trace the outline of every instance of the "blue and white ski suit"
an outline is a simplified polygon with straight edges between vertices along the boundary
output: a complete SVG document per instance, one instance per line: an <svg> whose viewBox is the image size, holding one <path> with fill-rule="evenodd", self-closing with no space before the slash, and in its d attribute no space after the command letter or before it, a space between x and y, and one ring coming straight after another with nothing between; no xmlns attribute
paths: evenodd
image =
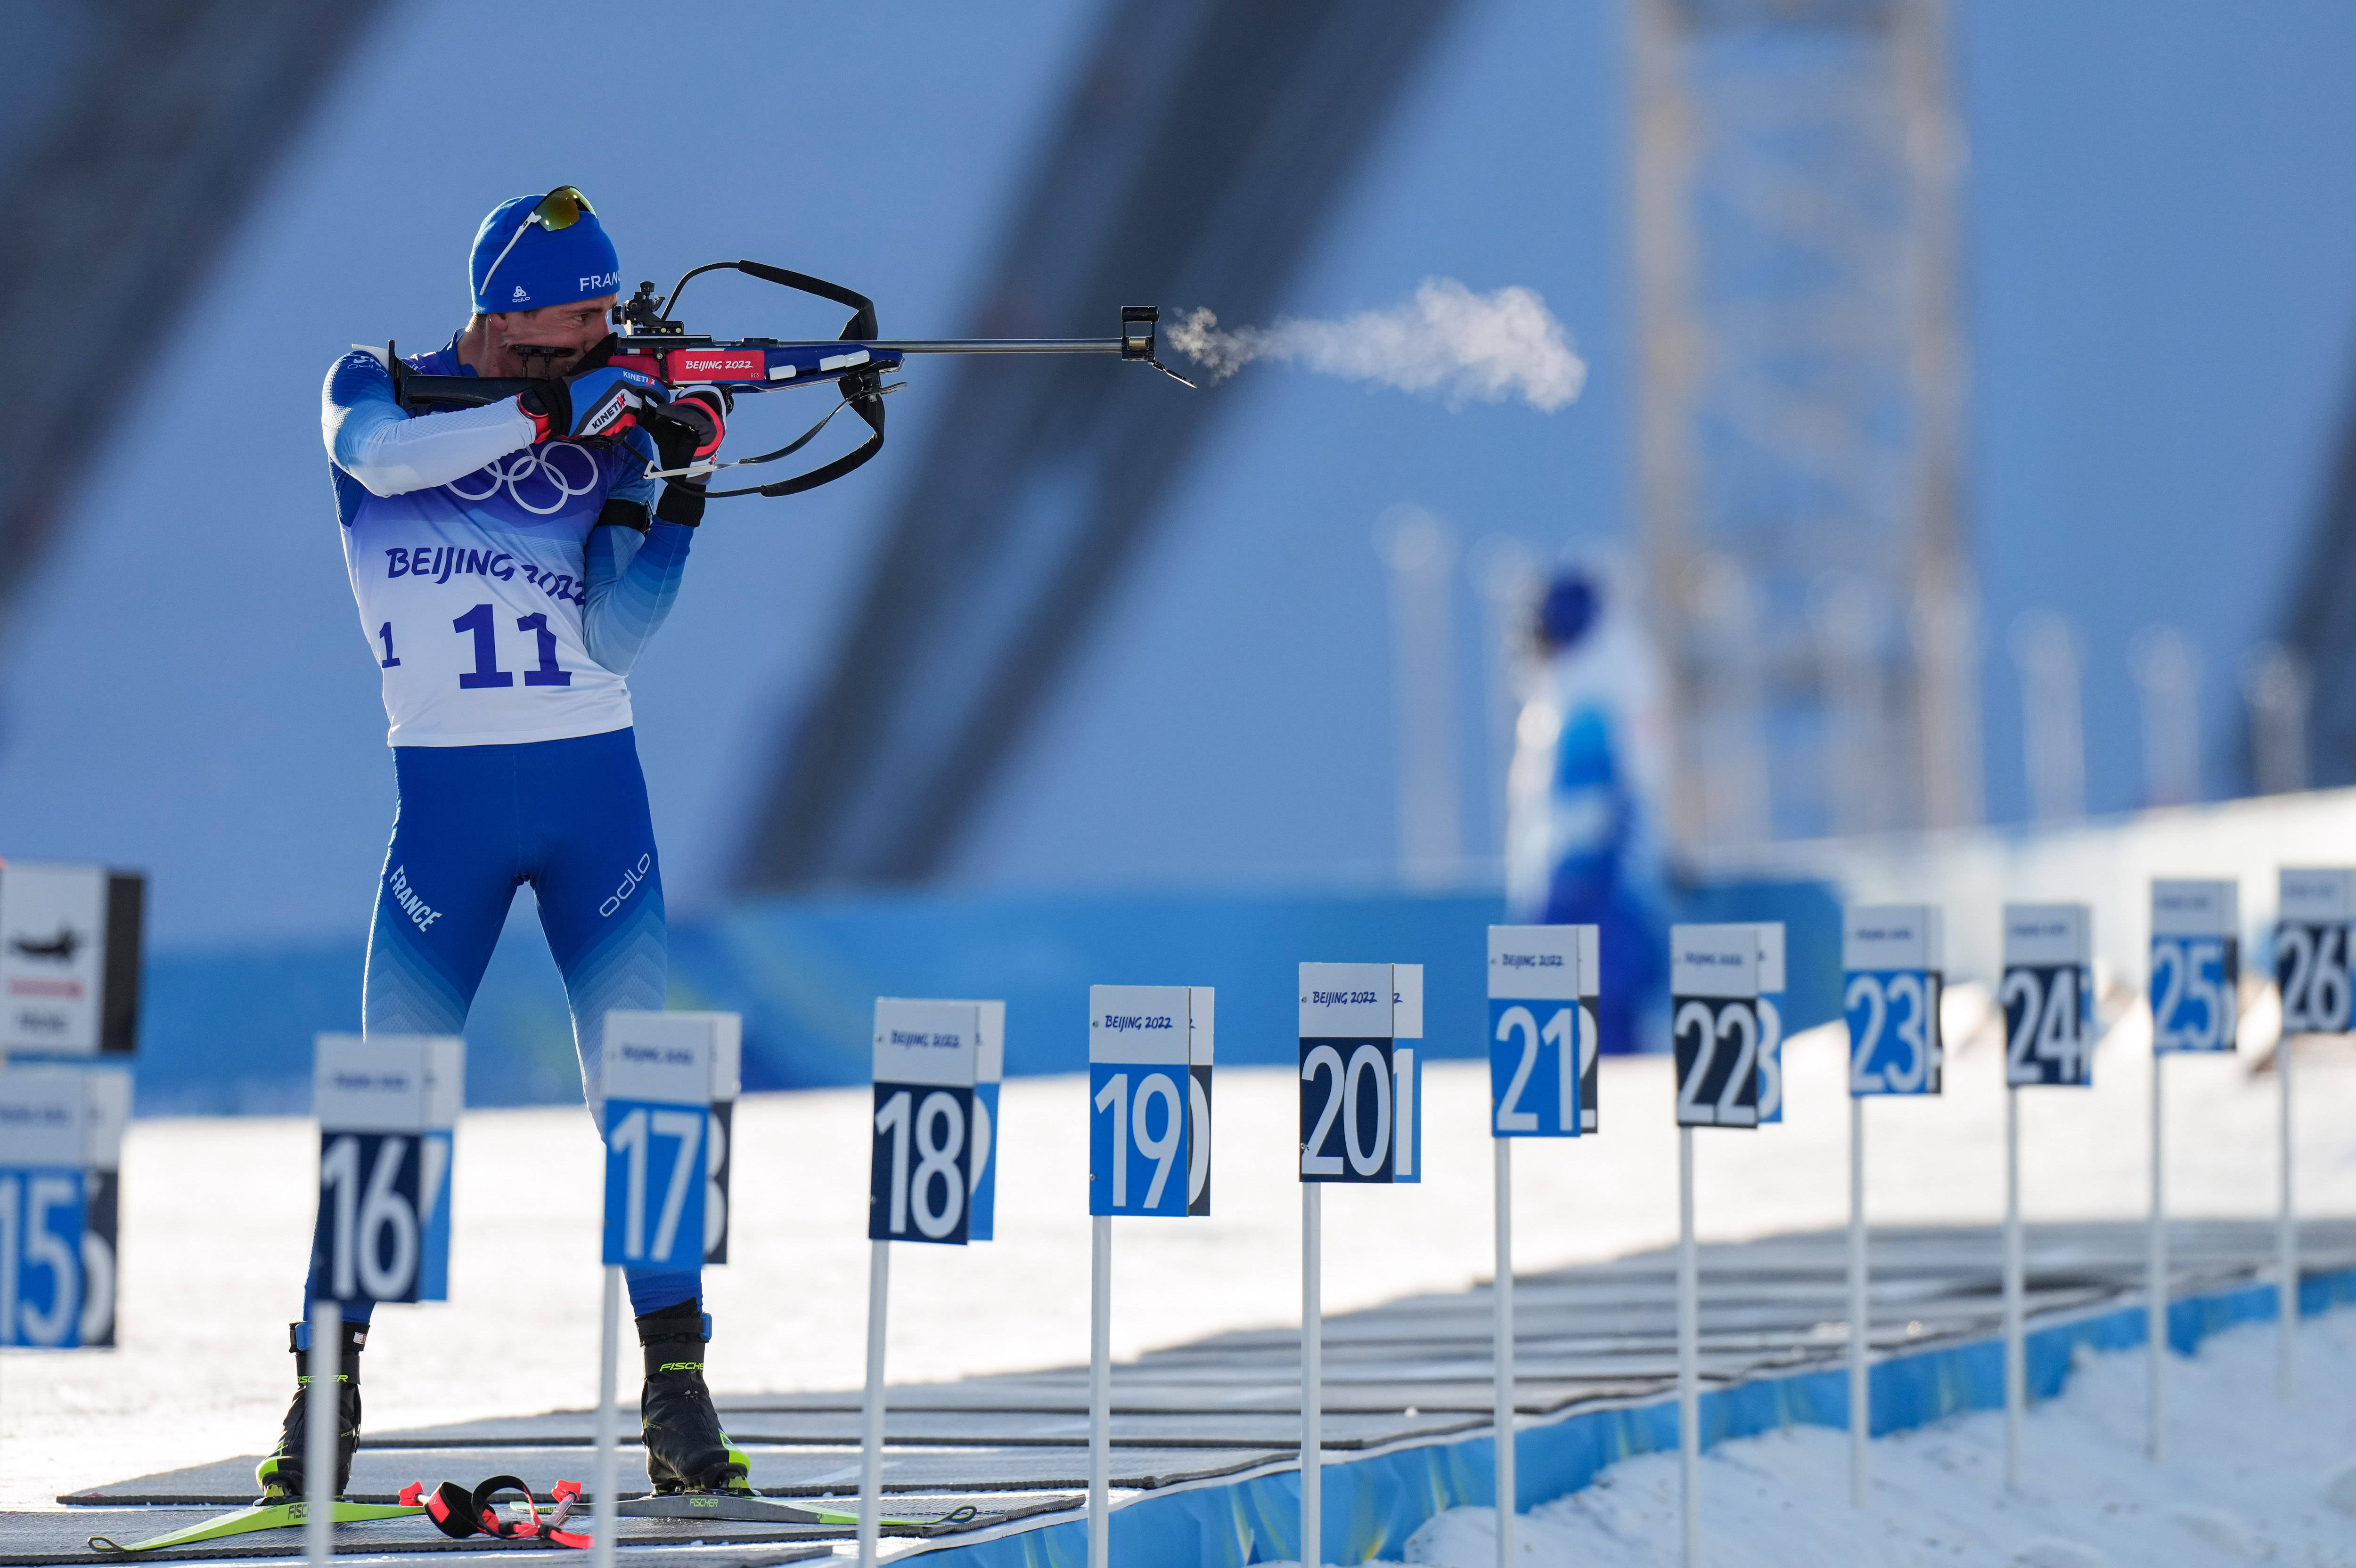
<svg viewBox="0 0 2356 1568"><path fill-rule="evenodd" d="M370 928L362 1026L368 1033L459 1033L519 885L530 882L568 996L586 1097L602 1106L602 1027L607 1009L663 1008L669 950L658 855L634 740L626 676L668 613L679 588L694 530L651 517L659 483L644 478L644 452L631 446L533 441L534 424L513 402L412 416L395 402L390 371L379 355L359 348L333 364L324 388L322 419L349 575L367 641L380 669L398 788L397 814ZM629 1276L634 1309L641 1314L699 1296L699 1274L637 1272ZM422 375L469 375L452 345L403 361ZM368 1303L345 1303L346 1317L365 1320Z"/></svg>

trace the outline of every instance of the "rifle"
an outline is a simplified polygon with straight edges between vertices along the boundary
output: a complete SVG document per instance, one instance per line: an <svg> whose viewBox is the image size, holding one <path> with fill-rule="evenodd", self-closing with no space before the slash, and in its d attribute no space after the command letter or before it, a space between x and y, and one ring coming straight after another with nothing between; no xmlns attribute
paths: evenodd
<svg viewBox="0 0 2356 1568"><path fill-rule="evenodd" d="M1097 354L1146 364L1192 388L1156 357L1158 306L1123 306L1119 336L1102 338L957 339L882 340L872 299L848 288L780 267L743 260L703 264L684 273L669 295L658 302L652 282L642 282L631 299L611 309L616 333L573 374L609 365L647 375L674 389L712 387L727 397L821 385L837 388L841 398L818 422L785 447L713 467L750 466L781 459L801 449L846 407L868 425L871 434L858 449L802 474L766 485L707 492L713 498L747 495L783 496L811 489L853 472L881 452L886 430L883 398L905 383L884 383L912 355L958 354L1010 355ZM724 340L691 333L670 315L689 280L724 268L846 306L854 312L837 340L794 341L757 336ZM390 343L385 353L397 402L412 411L426 405L483 406L516 396L533 385L530 379L420 375L407 369ZM683 475L649 465L650 478Z"/></svg>

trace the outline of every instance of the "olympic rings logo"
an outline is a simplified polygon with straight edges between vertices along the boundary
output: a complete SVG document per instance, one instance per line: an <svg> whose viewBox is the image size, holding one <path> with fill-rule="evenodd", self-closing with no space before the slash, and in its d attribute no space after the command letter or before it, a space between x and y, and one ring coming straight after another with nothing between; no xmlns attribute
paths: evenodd
<svg viewBox="0 0 2356 1568"><path fill-rule="evenodd" d="M584 449L570 443L553 443L530 447L492 463L463 479L450 482L444 488L467 502L487 500L503 489L517 506L536 516L552 516L576 499L595 490L600 477L596 460ZM586 470L576 484L555 457L571 451ZM461 486L478 477L488 478L487 486L477 494ZM547 505L537 505L526 494L528 485L535 495L553 496Z"/></svg>

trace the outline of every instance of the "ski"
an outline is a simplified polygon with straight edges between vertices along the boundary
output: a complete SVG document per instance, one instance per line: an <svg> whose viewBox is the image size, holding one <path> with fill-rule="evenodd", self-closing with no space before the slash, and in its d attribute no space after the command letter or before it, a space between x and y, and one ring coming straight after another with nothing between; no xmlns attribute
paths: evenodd
<svg viewBox="0 0 2356 1568"><path fill-rule="evenodd" d="M138 1553L244 1533L303 1525L307 1520L308 1503L300 1500L276 1503L259 1503L149 1539L123 1544L102 1536L92 1535L87 1540L91 1550L102 1552ZM335 1523L366 1521L416 1515L424 1511L422 1506L337 1502L333 1505Z"/></svg>
<svg viewBox="0 0 2356 1568"><path fill-rule="evenodd" d="M855 1509L783 1503L741 1493L677 1493L653 1496L619 1502L616 1511L624 1518L707 1519L724 1521L836 1526L856 1525L860 1519ZM886 1525L918 1527L969 1522L979 1513L972 1504L951 1509L884 1514L879 1522Z"/></svg>

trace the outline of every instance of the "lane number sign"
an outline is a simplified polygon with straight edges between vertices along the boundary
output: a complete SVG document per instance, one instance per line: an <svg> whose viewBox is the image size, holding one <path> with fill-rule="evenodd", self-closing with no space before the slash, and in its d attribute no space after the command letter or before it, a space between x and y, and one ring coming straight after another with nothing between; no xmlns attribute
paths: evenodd
<svg viewBox="0 0 2356 1568"><path fill-rule="evenodd" d="M969 1241L975 1151L974 1115L980 1058L981 1008L976 1002L878 998L875 1007L873 1045L873 1104L869 1238L964 1246Z"/></svg>
<svg viewBox="0 0 2356 1568"><path fill-rule="evenodd" d="M2091 1086L2094 1039L2091 981L2091 910L2082 903L2008 904L2004 907L2003 976L1997 997L2006 1019L2008 1085Z"/></svg>
<svg viewBox="0 0 2356 1568"><path fill-rule="evenodd" d="M1200 1116L1196 1116L1195 1011L1201 1009L1204 1064L1207 1069L1213 997L1209 987L1093 986L1089 992L1090 1214L1184 1217L1195 1211L1198 1169L1205 1212L1208 1198L1208 1083L1202 1084Z"/></svg>
<svg viewBox="0 0 2356 1568"><path fill-rule="evenodd" d="M85 1173L85 1095L80 1084L60 1072L0 1072L0 1345L70 1348L82 1343L87 1187Z"/></svg>
<svg viewBox="0 0 2356 1568"><path fill-rule="evenodd" d="M2148 978L2154 1052L2230 1052L2235 1048L2238 1020L2238 884L2231 880L2154 880L2151 885L2151 939Z"/></svg>
<svg viewBox="0 0 2356 1568"><path fill-rule="evenodd" d="M603 1060L603 1124L606 1148L602 1259L605 1264L687 1270L697 1267L705 1254L713 1027L708 1016L616 1009L605 1017Z"/></svg>
<svg viewBox="0 0 2356 1568"><path fill-rule="evenodd" d="M1749 923L1675 925L1672 929L1672 1024L1676 1081L1676 1116L1678 1125L1751 1128L1759 1125L1761 1072L1762 947L1760 924Z"/></svg>
<svg viewBox="0 0 2356 1568"><path fill-rule="evenodd" d="M1927 904L1855 905L1845 912L1843 938L1844 1004L1849 1040L1849 1092L1852 1096L1941 1094L1944 1076L1944 1047L1940 1020L1944 976L1944 924L1941 910Z"/></svg>
<svg viewBox="0 0 2356 1568"><path fill-rule="evenodd" d="M1582 958L1595 944L1596 927L1566 925L1493 925L1488 928L1488 1025L1493 1136L1575 1137L1587 1128L1588 1102L1596 1071L1596 1031Z"/></svg>
<svg viewBox="0 0 2356 1568"><path fill-rule="evenodd" d="M1300 969L1301 1180L1307 1182L1407 1183L1420 1181L1419 1041L1423 1031L1423 976L1420 965L1301 964Z"/></svg>
<svg viewBox="0 0 2356 1568"><path fill-rule="evenodd" d="M437 1121L453 1125L463 1079L463 1043L457 1037L405 1035L360 1036L328 1033L315 1040L315 1106L320 1127L319 1220L315 1233L314 1275L337 1301L415 1302L423 1298L429 1276L447 1294L449 1141L432 1137Z"/></svg>
<svg viewBox="0 0 2356 1568"><path fill-rule="evenodd" d="M2284 868L2278 875L2278 917L2275 945L2275 968L2281 997L2284 1033L2347 1033L2351 1029L2350 923L2356 918L2356 869Z"/></svg>

